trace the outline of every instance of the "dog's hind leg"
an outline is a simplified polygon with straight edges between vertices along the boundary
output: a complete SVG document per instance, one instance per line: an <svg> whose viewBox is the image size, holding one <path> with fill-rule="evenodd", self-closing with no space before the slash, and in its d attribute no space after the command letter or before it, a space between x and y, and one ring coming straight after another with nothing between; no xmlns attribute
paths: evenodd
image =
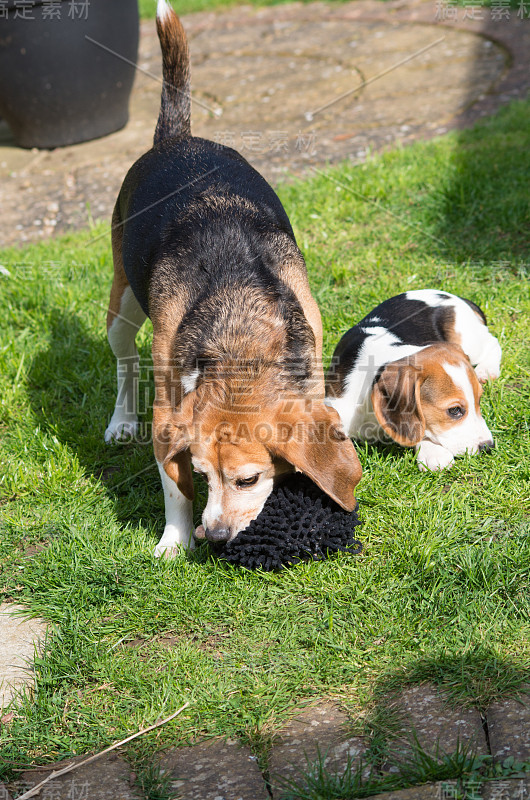
<svg viewBox="0 0 530 800"><path fill-rule="evenodd" d="M122 257L122 242L123 232L118 210L116 205L112 220L112 240L114 267L114 275L107 317L107 333L110 346L117 360L117 396L113 414L105 433L105 442L135 437L138 429L137 404L138 392L139 357L135 342L135 335L147 317L135 297L125 274Z"/></svg>
<svg viewBox="0 0 530 800"><path fill-rule="evenodd" d="M455 309L456 313L455 320L455 328L459 337L458 342L474 366L478 380L482 383L499 377L501 368L502 349L498 339L490 333L487 327L484 314L480 309L469 301L464 300Z"/></svg>

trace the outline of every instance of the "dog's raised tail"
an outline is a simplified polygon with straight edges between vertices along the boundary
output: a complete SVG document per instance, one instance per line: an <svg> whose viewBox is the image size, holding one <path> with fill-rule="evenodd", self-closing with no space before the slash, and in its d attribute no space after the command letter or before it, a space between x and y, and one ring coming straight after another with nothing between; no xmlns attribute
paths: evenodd
<svg viewBox="0 0 530 800"><path fill-rule="evenodd" d="M163 85L161 97L161 105L154 137L154 145L166 139L174 137L185 137L191 135L190 116L191 97L189 52L186 36L180 20L166 0L158 0L156 22L162 52L163 66Z"/></svg>

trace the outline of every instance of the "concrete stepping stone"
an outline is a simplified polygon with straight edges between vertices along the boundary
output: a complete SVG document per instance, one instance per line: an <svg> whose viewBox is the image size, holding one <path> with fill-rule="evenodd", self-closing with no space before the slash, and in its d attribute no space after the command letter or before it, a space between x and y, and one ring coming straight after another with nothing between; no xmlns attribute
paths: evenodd
<svg viewBox="0 0 530 800"><path fill-rule="evenodd" d="M341 773L345 770L349 759L355 764L359 763L362 756L366 750L366 745L361 737L349 735L348 729L349 721L348 716L333 702L323 702L304 711L293 718L279 734L273 745L269 760L269 771L272 788L282 783L278 779L295 779L300 776L300 772L307 770L308 764L317 761L320 754L328 771Z"/></svg>
<svg viewBox="0 0 530 800"><path fill-rule="evenodd" d="M494 704L488 709L487 718L491 752L495 759L500 761L512 755L517 761L530 761L530 691L516 699L504 700Z"/></svg>
<svg viewBox="0 0 530 800"><path fill-rule="evenodd" d="M33 683L33 674L31 666L36 649L39 651L44 641L47 629L46 623L42 620L16 616L25 609L19 604L0 604L0 709L6 707L20 689Z"/></svg>
<svg viewBox="0 0 530 800"><path fill-rule="evenodd" d="M140 800L143 796L140 790L132 785L133 781L130 766L114 752L67 774L53 779L41 789L38 800L97 800ZM37 768L23 772L16 783L17 795L27 791L49 776L55 770L59 770L72 763L81 761L87 756L79 756L47 766L45 770Z"/></svg>
<svg viewBox="0 0 530 800"><path fill-rule="evenodd" d="M258 767L256 757L252 755L250 749L236 741L215 739L187 747L174 748L165 754L159 763L163 769L171 772L172 780L171 787L181 800L270 800L265 782Z"/></svg>
<svg viewBox="0 0 530 800"><path fill-rule="evenodd" d="M392 791L372 796L370 800L453 800L457 797L456 793L451 799L449 794L445 798L443 794L443 785L439 783L431 783L396 791Z"/></svg>
<svg viewBox="0 0 530 800"><path fill-rule="evenodd" d="M393 707L403 716L401 732L391 747L397 756L410 755L414 748L414 742L410 735L413 730L420 745L426 752L434 754L438 747L439 753L452 753L457 750L458 744L469 747L478 754L488 754L487 742L479 712L472 708L454 707L434 685L425 683L403 689Z"/></svg>

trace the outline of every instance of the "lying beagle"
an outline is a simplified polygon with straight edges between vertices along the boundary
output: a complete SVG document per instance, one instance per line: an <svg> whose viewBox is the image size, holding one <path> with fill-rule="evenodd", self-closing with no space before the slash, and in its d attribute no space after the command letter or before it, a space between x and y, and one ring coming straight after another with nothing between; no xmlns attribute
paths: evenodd
<svg viewBox="0 0 530 800"><path fill-rule="evenodd" d="M404 293L383 302L343 336L336 348L327 380L327 403L338 411L345 429L351 437L372 441L388 436L401 445L415 447L420 470L436 470L449 466L456 455L479 452L494 447L492 436L480 412L481 383L499 376L501 351L498 340L487 330L484 313L472 302L447 293L433 290L419 290Z"/></svg>
<svg viewBox="0 0 530 800"><path fill-rule="evenodd" d="M179 19L164 0L158 0L157 28L162 50L164 82L153 147L134 164L124 180L113 214L114 276L107 319L108 339L118 365L118 397L105 437L107 442L134 436L137 430L136 393L138 358L134 337L147 315L152 320L155 397L153 413L153 446L164 490L166 526L154 554L172 556L178 545L192 546L192 466L206 478L209 487L208 500L202 519L207 538L214 541L229 541L259 514L278 476L297 467L347 510L355 508L354 489L362 473L353 445L342 430L338 414L324 404L324 376L322 366L322 328L319 310L310 293L305 264L285 211L273 190L242 156L230 148L191 136L188 44Z"/></svg>

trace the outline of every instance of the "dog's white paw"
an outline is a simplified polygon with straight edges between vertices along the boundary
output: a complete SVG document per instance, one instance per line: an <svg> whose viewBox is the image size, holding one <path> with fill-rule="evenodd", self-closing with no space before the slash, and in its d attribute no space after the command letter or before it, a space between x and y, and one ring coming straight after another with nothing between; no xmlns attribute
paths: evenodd
<svg viewBox="0 0 530 800"><path fill-rule="evenodd" d="M421 443L417 449L417 458L420 471L436 471L445 469L451 466L454 460L453 454L448 450L440 445L425 441Z"/></svg>
<svg viewBox="0 0 530 800"><path fill-rule="evenodd" d="M154 549L153 554L155 558L164 558L170 560L174 558L178 555L181 545L175 545L171 546L167 545L161 545L159 542Z"/></svg>
<svg viewBox="0 0 530 800"><path fill-rule="evenodd" d="M182 551L192 551L195 547L195 542L191 531L187 534L179 534L172 525L166 525L163 535L159 542L154 549L153 554L155 558L160 558L173 559Z"/></svg>
<svg viewBox="0 0 530 800"><path fill-rule="evenodd" d="M486 361L476 365L475 368L475 373L480 383L485 383L489 380L493 380L498 378L500 374L500 360L495 362L490 362Z"/></svg>
<svg viewBox="0 0 530 800"><path fill-rule="evenodd" d="M157 544L153 552L153 556L156 558L164 558L170 560L176 558L179 553L183 551L192 551L195 547L195 543L191 541L188 545L181 544L165 545Z"/></svg>
<svg viewBox="0 0 530 800"><path fill-rule="evenodd" d="M113 416L105 432L104 438L106 443L110 443L114 441L123 441L135 439L139 431L139 423L137 418L119 419L115 420Z"/></svg>

